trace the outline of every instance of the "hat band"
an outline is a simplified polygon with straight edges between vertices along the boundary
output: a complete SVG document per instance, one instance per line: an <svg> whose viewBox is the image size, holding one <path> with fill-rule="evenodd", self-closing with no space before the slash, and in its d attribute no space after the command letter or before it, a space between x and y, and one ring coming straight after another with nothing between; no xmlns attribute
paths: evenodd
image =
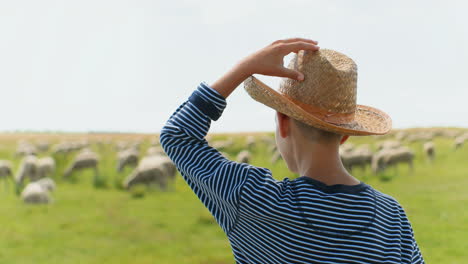
<svg viewBox="0 0 468 264"><path fill-rule="evenodd" d="M288 96L288 95L282 93L282 95L293 103L297 105L301 108L308 113L317 117L324 121L331 123L340 125L343 124L348 124L354 121L355 112L347 113L341 113L331 112L316 106L306 104Z"/></svg>

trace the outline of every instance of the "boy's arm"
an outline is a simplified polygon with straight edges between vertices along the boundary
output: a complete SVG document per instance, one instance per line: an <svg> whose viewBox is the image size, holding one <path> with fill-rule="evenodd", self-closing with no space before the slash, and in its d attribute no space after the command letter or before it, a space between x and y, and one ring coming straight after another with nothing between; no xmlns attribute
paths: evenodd
<svg viewBox="0 0 468 264"><path fill-rule="evenodd" d="M316 42L299 39L292 39L274 43L244 59L230 71L214 83L211 87L204 83L200 84L187 101L182 104L169 119L161 132L160 139L162 147L175 164L185 180L200 199L214 216L225 232L229 231L235 220L237 212L237 206L243 184L248 176L249 165L236 163L228 160L216 150L208 145L204 138L208 131L212 120L217 120L221 115L226 105L225 98L246 78L255 73L270 75L292 77L297 78L301 74L283 67L283 57L292 52L297 52L304 49L309 50L317 50Z"/></svg>

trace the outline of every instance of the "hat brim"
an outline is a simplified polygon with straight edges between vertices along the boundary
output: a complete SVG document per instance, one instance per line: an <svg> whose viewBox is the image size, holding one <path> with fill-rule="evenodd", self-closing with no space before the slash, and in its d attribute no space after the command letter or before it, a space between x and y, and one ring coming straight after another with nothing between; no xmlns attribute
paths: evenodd
<svg viewBox="0 0 468 264"><path fill-rule="evenodd" d="M388 133L392 127L392 122L390 117L384 112L378 109L369 106L357 105L353 122L346 124L335 124L327 122L316 116L306 111L283 95L262 82L253 76L249 76L244 82L244 87L248 94L255 100L267 106L292 118L317 128L343 135L361 136L370 135L382 135Z"/></svg>

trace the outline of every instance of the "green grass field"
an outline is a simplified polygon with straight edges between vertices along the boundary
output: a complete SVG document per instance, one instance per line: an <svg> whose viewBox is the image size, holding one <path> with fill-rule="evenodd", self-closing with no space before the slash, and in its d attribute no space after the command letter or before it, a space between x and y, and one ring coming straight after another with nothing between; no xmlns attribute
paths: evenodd
<svg viewBox="0 0 468 264"><path fill-rule="evenodd" d="M101 154L100 173L102 183L99 188L94 187L92 170L74 175L73 181L65 181L59 176L72 157L59 159L55 179L58 185L53 195L54 203L47 205L25 205L14 193L11 183L6 190L0 181L0 263L33 263L37 264L72 263L234 263L228 240L211 216L179 176L170 191L146 191L143 197L135 198L129 193L118 188L118 184L132 169L128 169L119 174L115 172L115 151L113 145L107 145L103 148L92 147ZM433 164L429 163L422 153L422 143L413 143L409 145L416 153L415 169L411 171L404 165L379 176L372 175L370 169L353 171L353 175L375 188L396 198L405 209L414 229L416 238L427 263L468 263L468 191L468 145L458 151L453 151L453 140L438 138L434 141L436 148L436 159ZM253 152L252 165L270 168L277 179L297 176L290 173L282 161L272 166L266 145L260 144ZM10 137L2 137L0 141L0 159L14 160L15 171L20 160L13 156L17 142ZM233 135L236 144L226 151L232 157L243 148L244 138L240 135ZM377 138L351 138L352 143L375 143ZM145 137L143 149L149 146L149 137ZM226 134L214 137L227 138ZM50 142L56 140L50 135Z"/></svg>

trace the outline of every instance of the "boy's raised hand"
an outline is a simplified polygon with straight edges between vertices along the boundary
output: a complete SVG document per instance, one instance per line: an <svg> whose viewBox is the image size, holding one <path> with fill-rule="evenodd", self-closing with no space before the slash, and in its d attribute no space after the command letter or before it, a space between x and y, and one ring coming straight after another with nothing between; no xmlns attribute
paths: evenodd
<svg viewBox="0 0 468 264"><path fill-rule="evenodd" d="M280 40L274 42L266 47L245 58L245 59L241 61L249 75L256 74L261 74L270 76L285 77L297 80L302 81L304 77L300 72L286 68L283 61L284 57L292 52L296 53L301 50L308 50L315 51L319 49L318 42L313 40L300 38L294 38L290 39Z"/></svg>
<svg viewBox="0 0 468 264"><path fill-rule="evenodd" d="M292 38L290 39L278 40L243 59L227 73L210 86L226 98L233 90L249 76L253 74L258 74L281 77L285 77L301 81L304 79L303 74L295 70L285 68L283 60L285 56L292 52L296 53L301 50L308 50L315 51L319 49L317 41L303 38Z"/></svg>

